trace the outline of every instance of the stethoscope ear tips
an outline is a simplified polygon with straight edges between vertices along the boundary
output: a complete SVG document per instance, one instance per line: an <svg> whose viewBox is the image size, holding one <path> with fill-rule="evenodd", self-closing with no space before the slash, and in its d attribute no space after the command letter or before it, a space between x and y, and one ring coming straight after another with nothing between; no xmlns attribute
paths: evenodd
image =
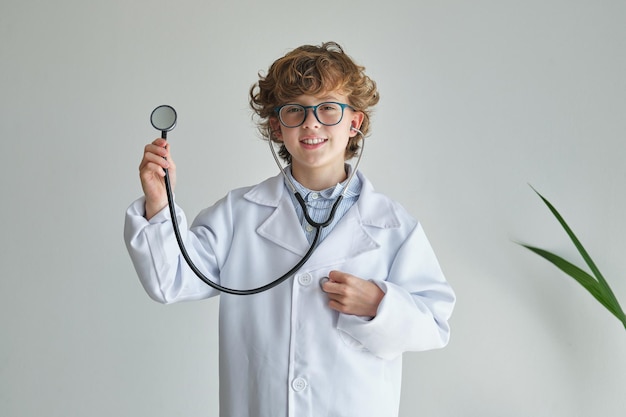
<svg viewBox="0 0 626 417"><path fill-rule="evenodd" d="M357 128L355 126L351 126L350 129L352 131L354 131L362 135L362 137L363 135L364 137L363 132L362 132Z"/></svg>

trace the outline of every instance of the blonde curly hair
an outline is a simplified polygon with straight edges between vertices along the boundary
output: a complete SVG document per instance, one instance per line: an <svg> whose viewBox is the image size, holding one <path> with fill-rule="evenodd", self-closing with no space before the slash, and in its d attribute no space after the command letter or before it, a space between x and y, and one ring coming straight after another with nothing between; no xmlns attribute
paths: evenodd
<svg viewBox="0 0 626 417"><path fill-rule="evenodd" d="M365 114L360 128L361 132L350 139L346 148L345 159L350 159L356 155L360 148L359 143L363 135L367 135L370 127L371 107L378 103L379 97L376 83L364 73L365 68L355 63L336 42L326 42L319 46L305 45L298 47L273 63L265 76L259 73L259 81L250 88L250 105L258 119L258 129L264 139L280 143L272 128L271 119L277 120L277 116L274 109L302 95L319 96L336 90L348 97L348 104L356 110ZM291 156L283 144L278 153L287 163L291 163Z"/></svg>

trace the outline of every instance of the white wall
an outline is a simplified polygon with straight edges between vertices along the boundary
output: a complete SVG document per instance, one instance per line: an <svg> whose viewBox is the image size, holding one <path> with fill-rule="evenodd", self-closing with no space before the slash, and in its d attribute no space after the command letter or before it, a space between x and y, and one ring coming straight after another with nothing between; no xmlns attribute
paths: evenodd
<svg viewBox="0 0 626 417"><path fill-rule="evenodd" d="M579 286L544 261L513 243L517 239L551 249L579 262L572 245L527 183L532 184L555 204L580 237L626 308L625 182L626 178L626 4L622 1L416 1L300 2L273 0L262 2L80 0L4 0L0 5L0 125L2 129L0 292L0 416L215 416L217 412L217 300L164 307L149 300L140 287L122 241L123 210L140 192L137 169L143 146L158 134L148 124L149 113L157 104L170 103L179 111L179 125L170 136L179 169L178 201L192 215L234 187L255 183L277 171L251 123L247 100L248 88L273 60L299 44L336 40L377 80L382 96L362 166L377 188L403 203L423 223L458 298L450 347L440 351L406 354L402 416L446 417L527 416L622 416L626 407L626 333L623 327Z"/></svg>

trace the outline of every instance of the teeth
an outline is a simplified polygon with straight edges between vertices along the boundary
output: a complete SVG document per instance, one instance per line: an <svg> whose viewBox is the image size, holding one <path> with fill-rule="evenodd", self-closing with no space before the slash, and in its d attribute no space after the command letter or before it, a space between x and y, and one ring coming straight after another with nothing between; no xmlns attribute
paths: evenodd
<svg viewBox="0 0 626 417"><path fill-rule="evenodd" d="M313 145L318 144L324 142L324 139L319 138L316 138L312 139L306 139L302 141L302 142L306 144Z"/></svg>

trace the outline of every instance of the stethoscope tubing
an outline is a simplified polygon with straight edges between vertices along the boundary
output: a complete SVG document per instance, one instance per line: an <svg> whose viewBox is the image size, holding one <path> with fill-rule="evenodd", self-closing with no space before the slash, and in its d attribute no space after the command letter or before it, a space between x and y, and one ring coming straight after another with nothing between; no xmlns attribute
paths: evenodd
<svg viewBox="0 0 626 417"><path fill-rule="evenodd" d="M330 218L325 223L316 225L316 233L312 243L308 250L301 260L282 276L267 284L253 289L244 290L229 288L216 283L204 275L193 262L186 249L180 232L175 209L168 170L166 168L165 173L165 183L168 200L168 204L173 228L179 248L183 257L192 271L196 274L198 278L211 287L221 292L234 295L251 295L263 292L273 288L280 284L289 278L309 260L313 253L321 235L321 229L327 224L331 222L337 207L340 199L335 202L331 212Z"/></svg>
<svg viewBox="0 0 626 417"><path fill-rule="evenodd" d="M279 162L272 146L270 142L271 150L283 175L288 179L296 199L302 208L305 218L310 225L316 228L316 232L313 240L308 250L299 262L283 275L267 284L259 287L245 290L229 288L221 285L213 281L204 275L195 264L189 255L185 247L178 223L169 173L167 168L164 169L165 174L164 179L172 225L174 232L181 254L190 268L200 280L211 287L221 292L233 295L251 295L261 293L277 286L289 278L309 260L313 253L319 241L322 229L332 223L337 209L360 162L362 151L359 155L356 166L347 181L344 190L334 203L327 219L323 222L317 222L311 219L306 208L306 203L300 193L295 188L291 180L287 177L283 168ZM167 131L162 131L162 138L167 140Z"/></svg>

